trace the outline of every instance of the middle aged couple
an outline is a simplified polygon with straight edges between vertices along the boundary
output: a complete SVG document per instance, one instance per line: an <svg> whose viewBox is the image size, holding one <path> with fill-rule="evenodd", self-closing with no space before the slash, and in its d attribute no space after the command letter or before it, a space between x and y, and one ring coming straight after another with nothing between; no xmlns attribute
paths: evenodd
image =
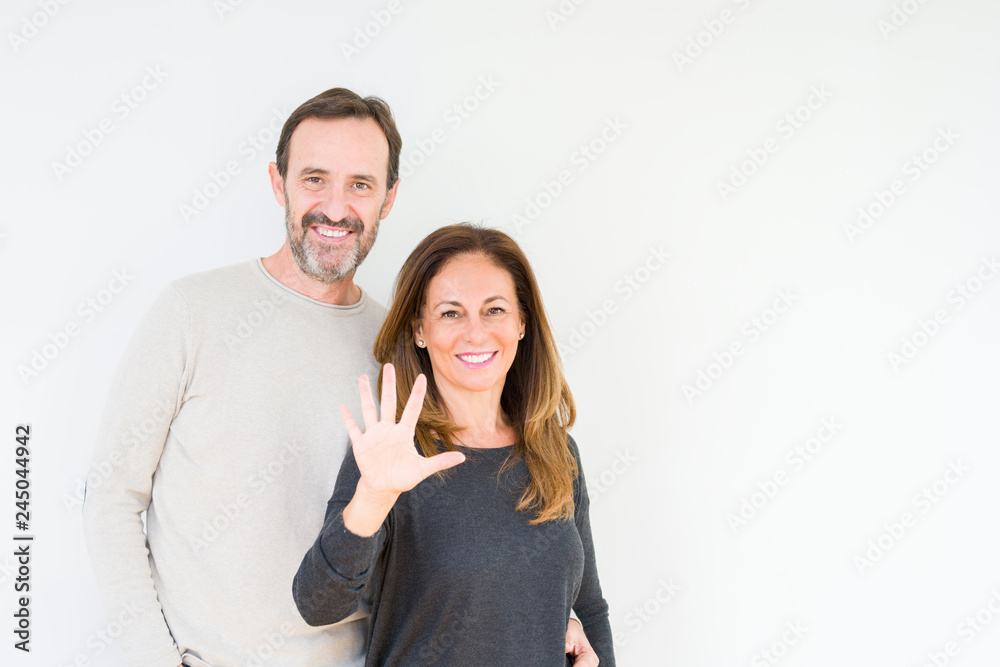
<svg viewBox="0 0 1000 667"><path fill-rule="evenodd" d="M138 608L122 639L131 664L159 667L245 665L496 665L525 666L615 664L608 608L601 592L590 531L587 491L577 446L567 432L576 415L533 272L518 245L502 232L462 224L437 229L417 245L398 275L387 313L352 282L395 198L401 141L386 103L339 88L324 92L296 109L284 125L270 172L274 195L286 211L287 242L269 257L178 279L159 298L137 329L118 369L99 436L95 465L112 460L111 473L89 478L84 510L89 551L110 609ZM267 302L278 303L237 346L230 343L233 325ZM123 437L135 423L149 424L141 439ZM369 379L378 373L378 405Z"/></svg>

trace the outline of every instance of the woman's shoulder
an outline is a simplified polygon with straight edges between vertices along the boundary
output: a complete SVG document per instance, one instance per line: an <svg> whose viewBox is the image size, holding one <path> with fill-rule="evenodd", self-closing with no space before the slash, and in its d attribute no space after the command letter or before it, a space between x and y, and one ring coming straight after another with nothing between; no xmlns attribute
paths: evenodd
<svg viewBox="0 0 1000 667"><path fill-rule="evenodd" d="M577 514L583 509L589 508L589 496L587 490L584 469L579 448L575 440L571 435L567 433L567 446L576 463L576 473L573 477L573 493L575 510Z"/></svg>
<svg viewBox="0 0 1000 667"><path fill-rule="evenodd" d="M579 447L574 438L567 432L567 446L579 466L581 458Z"/></svg>

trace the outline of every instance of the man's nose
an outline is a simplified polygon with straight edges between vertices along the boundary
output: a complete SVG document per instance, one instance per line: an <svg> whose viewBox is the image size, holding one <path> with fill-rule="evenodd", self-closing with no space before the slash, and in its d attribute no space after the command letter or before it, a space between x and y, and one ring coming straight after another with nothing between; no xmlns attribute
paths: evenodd
<svg viewBox="0 0 1000 667"><path fill-rule="evenodd" d="M337 222L348 216L350 210L346 195L338 188L329 188L324 194L320 203L320 211L325 215L333 222Z"/></svg>

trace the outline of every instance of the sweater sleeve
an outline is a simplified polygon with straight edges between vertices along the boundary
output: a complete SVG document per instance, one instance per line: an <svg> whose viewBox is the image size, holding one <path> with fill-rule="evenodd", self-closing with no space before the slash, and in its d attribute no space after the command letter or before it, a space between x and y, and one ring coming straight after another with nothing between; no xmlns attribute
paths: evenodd
<svg viewBox="0 0 1000 667"><path fill-rule="evenodd" d="M187 308L182 295L171 287L161 294L139 324L123 354L110 389L87 482L83 510L84 530L91 563L111 618L118 617L126 610L135 620L125 625L121 640L128 664L149 667L177 667L182 661L164 618L152 577L148 549L141 515L150 505L153 474L157 468L172 421L180 406L184 392L187 357Z"/></svg>
<svg viewBox="0 0 1000 667"><path fill-rule="evenodd" d="M577 444L570 437L569 442L571 450L577 461L579 471L575 492L575 520L584 550L584 570L580 589L573 608L579 619L590 643L599 658L601 667L614 667L615 660L608 604L603 596L599 580L592 536L589 519L589 498L582 464Z"/></svg>
<svg viewBox="0 0 1000 667"><path fill-rule="evenodd" d="M354 495L360 475L353 453L353 448L349 448L340 469L332 498L328 504L323 528L317 540L305 555L293 580L293 597L303 619L311 626L327 625L343 620L359 609L364 595L373 575L377 560L388 537L391 520L391 511L377 533L369 537L359 537L345 528L343 521L343 511Z"/></svg>

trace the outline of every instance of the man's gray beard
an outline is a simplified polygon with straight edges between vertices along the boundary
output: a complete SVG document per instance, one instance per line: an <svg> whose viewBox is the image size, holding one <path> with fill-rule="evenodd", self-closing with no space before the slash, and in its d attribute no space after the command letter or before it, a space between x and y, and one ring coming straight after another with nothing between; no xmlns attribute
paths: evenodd
<svg viewBox="0 0 1000 667"><path fill-rule="evenodd" d="M380 208L367 242L365 240L364 228L357 232L358 240L346 252L335 265L324 264L312 244L306 242L305 238L308 230L299 224L301 235L297 240L294 234L290 208L286 198L286 233L290 248L297 264L304 273L315 280L328 284L340 282L351 276L367 256L377 236L382 209Z"/></svg>

